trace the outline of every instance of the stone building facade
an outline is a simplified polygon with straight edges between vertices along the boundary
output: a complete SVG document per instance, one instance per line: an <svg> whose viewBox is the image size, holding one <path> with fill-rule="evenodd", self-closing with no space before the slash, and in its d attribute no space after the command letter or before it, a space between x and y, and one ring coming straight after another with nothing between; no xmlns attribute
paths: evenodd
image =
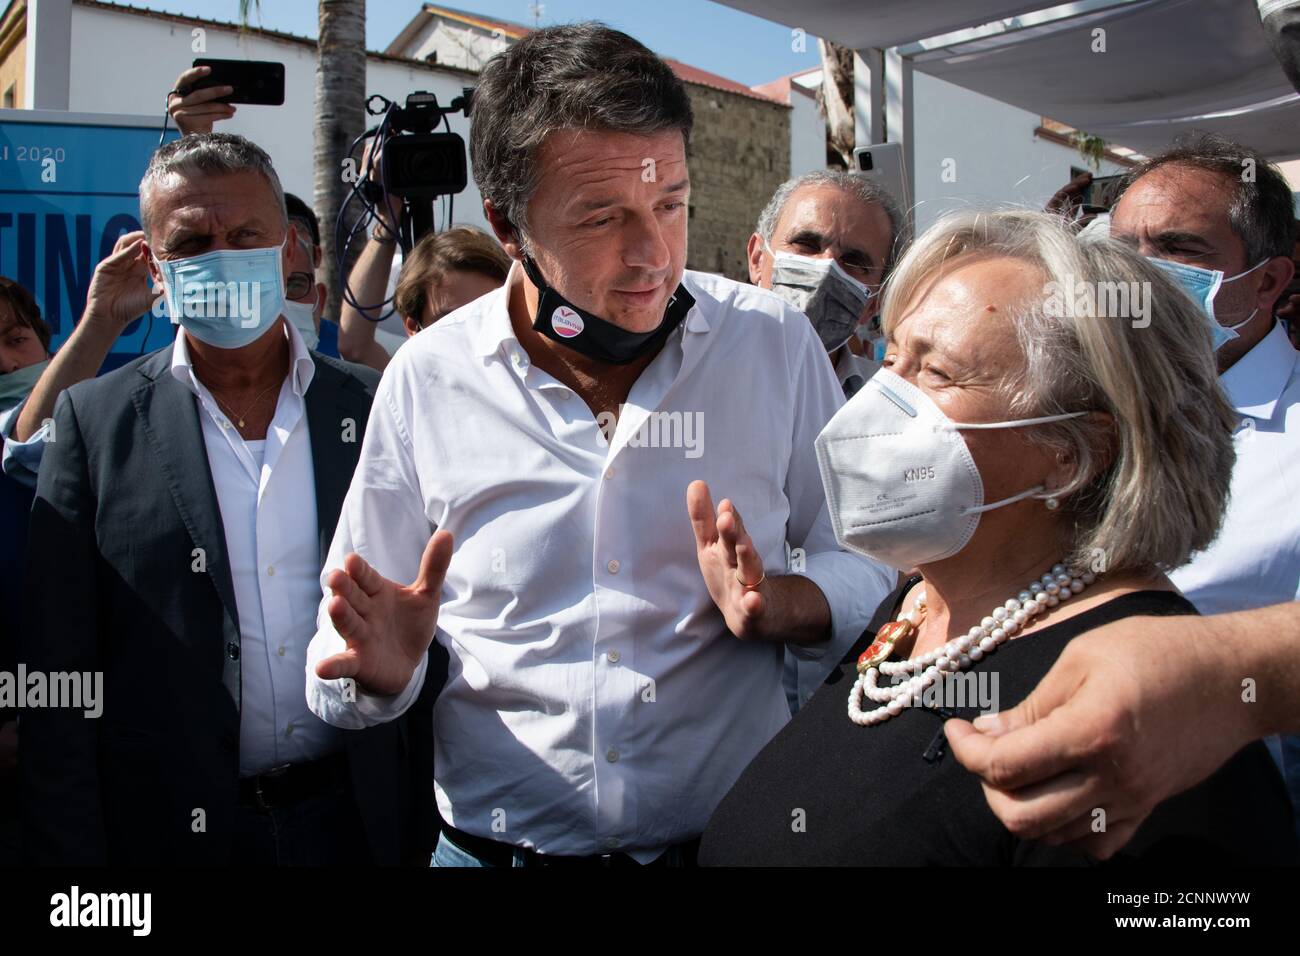
<svg viewBox="0 0 1300 956"><path fill-rule="evenodd" d="M790 176L790 107L767 99L688 82L687 87L696 119L688 164L692 186L687 267L747 282L746 245L760 214L774 190Z"/></svg>

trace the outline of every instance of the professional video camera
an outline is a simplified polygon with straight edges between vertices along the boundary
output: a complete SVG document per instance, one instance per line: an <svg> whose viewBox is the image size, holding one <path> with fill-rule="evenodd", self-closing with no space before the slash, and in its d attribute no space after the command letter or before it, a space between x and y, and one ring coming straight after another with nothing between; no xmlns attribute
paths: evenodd
<svg viewBox="0 0 1300 956"><path fill-rule="evenodd" d="M435 94L419 90L408 95L404 107L376 93L367 100L366 109L373 116L383 116L378 124L359 135L349 150L350 167L355 171L352 190L341 206L336 223L335 242L341 276L346 276L349 247L359 230L363 234L377 223L382 230L387 228L378 211L389 208L392 199L400 200L401 216L395 237L406 255L425 234L435 230L434 202L443 200L446 228L452 221L454 195L464 190L468 183L465 143L461 136L451 132L448 116L459 111L469 117L473 88L462 88L462 93L446 107L440 106ZM358 304L344 280L343 296L350 306L367 311L387 306L391 300L375 305ZM364 211L349 228L347 224L348 211L353 201L361 201ZM355 156L360 145L371 136L376 142L360 163ZM371 180L371 166L377 155L380 174L377 181ZM444 132L434 132L441 123Z"/></svg>

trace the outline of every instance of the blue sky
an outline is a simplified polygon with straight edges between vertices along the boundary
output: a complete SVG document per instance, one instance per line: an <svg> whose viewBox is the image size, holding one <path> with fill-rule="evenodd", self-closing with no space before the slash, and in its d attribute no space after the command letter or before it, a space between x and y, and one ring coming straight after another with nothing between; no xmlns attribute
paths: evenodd
<svg viewBox="0 0 1300 956"><path fill-rule="evenodd" d="M751 86L818 64L815 39L807 39L807 51L801 54L791 51L791 28L706 0L545 0L542 25L597 18L634 36L656 52ZM317 31L317 4L312 0L262 0L260 13L250 14L251 24L314 38ZM381 51L419 10L420 0L367 0L367 46ZM233 23L238 20L239 0L134 0L135 6ZM445 5L483 15L531 25L530 0L453 0Z"/></svg>

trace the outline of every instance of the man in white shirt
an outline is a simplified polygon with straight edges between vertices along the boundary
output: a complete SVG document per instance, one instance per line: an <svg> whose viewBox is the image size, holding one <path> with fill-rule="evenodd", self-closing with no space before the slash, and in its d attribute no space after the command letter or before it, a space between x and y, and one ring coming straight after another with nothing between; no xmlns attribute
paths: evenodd
<svg viewBox="0 0 1300 956"><path fill-rule="evenodd" d="M21 718L20 755L25 849L35 861L48 863L245 864L397 863L419 845L413 808L427 789L428 767L409 768L430 735L396 725L360 734L342 732L313 716L304 700L304 665L319 600L319 573L364 432L377 375L310 353L294 325L283 319L288 251L295 239L276 174L264 152L239 136L204 133L165 145L156 152L141 184L142 258L166 292L168 314L181 325L174 344L60 394L54 411L55 440L45 446L32 512L24 625L19 660L29 673L99 674L101 714L29 702Z"/></svg>
<svg viewBox="0 0 1300 956"><path fill-rule="evenodd" d="M892 196L874 180L839 170L816 170L786 181L776 190L763 211L748 242L747 257L751 282L772 290L796 308L809 308L812 324L822 340L846 399L851 398L880 367L878 360L856 354L850 347L857 330L877 316L881 288L902 248L902 214ZM784 668L784 687L793 714L814 694L856 639L851 636L843 647L832 644L818 660L807 660L787 650ZM851 287L855 282L864 288L860 297L853 297Z"/></svg>
<svg viewBox="0 0 1300 956"><path fill-rule="evenodd" d="M859 634L892 583L878 568L836 547L812 443L843 397L806 318L764 290L685 270L689 185L685 158L692 117L686 92L669 67L632 38L599 24L537 30L488 62L476 91L470 151L486 215L515 264L505 286L443 319L399 350L380 384L362 455L322 579L327 591L308 657L308 699L314 712L339 726L360 727L400 715L422 687L425 650L435 636L452 651L448 679L435 707L436 794L446 827L434 858L438 865L689 862L692 843L739 772L790 716L780 681L785 644L816 657L831 640ZM805 550L802 573L786 574L786 543Z"/></svg>
<svg viewBox="0 0 1300 956"><path fill-rule="evenodd" d="M1222 274L1210 308L1225 341L1217 351L1222 386L1241 417L1235 443L1237 456L1228 511L1216 543L1170 577L1204 615L1263 607L1300 598L1300 517L1295 494L1300 485L1300 372L1296 353L1273 310L1293 276L1294 221L1290 188L1279 170L1256 151L1218 137L1206 136L1178 143L1130 172L1111 217L1110 236L1137 246L1146 255ZM1269 741L1300 812L1300 740L1285 737Z"/></svg>

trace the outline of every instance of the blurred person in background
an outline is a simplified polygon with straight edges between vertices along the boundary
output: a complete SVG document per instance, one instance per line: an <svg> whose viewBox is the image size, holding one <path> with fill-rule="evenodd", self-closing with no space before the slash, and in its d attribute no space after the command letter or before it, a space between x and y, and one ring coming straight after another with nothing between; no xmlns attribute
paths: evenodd
<svg viewBox="0 0 1300 956"><path fill-rule="evenodd" d="M861 356L850 348L859 331L878 316L880 290L903 244L903 215L893 197L882 186L862 176L838 170L818 170L790 179L773 192L746 247L751 282L775 292L810 319L829 356L847 398L852 396L879 367L874 346L880 339L878 325L869 333L870 353Z"/></svg>
<svg viewBox="0 0 1300 956"><path fill-rule="evenodd" d="M318 220L313 210L301 198L286 192L285 201L290 223L295 226L298 237L291 254L286 285L285 317L297 328L308 348L338 359L338 324L322 316L328 297L324 283L318 281L317 274L323 254Z"/></svg>
<svg viewBox="0 0 1300 956"><path fill-rule="evenodd" d="M408 338L459 308L502 286L510 269L510 259L495 239L474 227L460 226L442 232L426 234L403 261L391 307L399 315ZM367 314L382 316L388 307L358 311L344 301L339 345L346 358L382 371L392 358L387 348L376 339L382 330ZM377 228L358 259L349 279L353 295L362 303L382 299L396 241L390 243L376 236Z"/></svg>
<svg viewBox="0 0 1300 956"><path fill-rule="evenodd" d="M85 312L55 356L50 357L51 334L31 293L11 279L0 277L0 434L3 438L0 484L0 595L5 611L0 620L0 671L12 672L16 661L17 634L22 615L24 591L22 586L31 507L43 452L55 435L52 416L56 398L67 386L96 376L111 348L127 324L148 310L151 301L147 269L142 252L143 233L137 231L119 237L112 254L97 265L88 289ZM0 794L16 796L16 786L5 786L5 778L16 773L17 734L16 711L0 711ZM16 821L16 802L0 815Z"/></svg>

